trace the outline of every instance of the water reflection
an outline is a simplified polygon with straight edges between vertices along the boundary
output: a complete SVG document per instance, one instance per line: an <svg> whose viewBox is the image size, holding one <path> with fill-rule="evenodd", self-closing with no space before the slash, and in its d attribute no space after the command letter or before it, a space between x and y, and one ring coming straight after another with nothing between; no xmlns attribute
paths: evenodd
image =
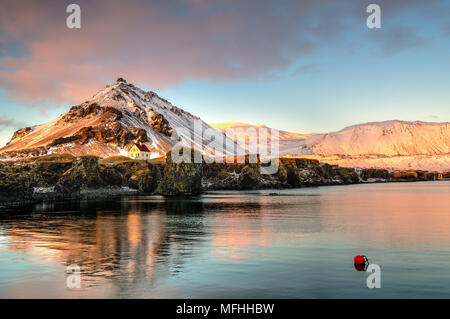
<svg viewBox="0 0 450 319"><path fill-rule="evenodd" d="M7 234L6 248L10 250L25 250L30 253L55 260L64 265L76 264L81 267L85 285L90 286L105 278L113 281L122 291L132 287L134 283L144 280L151 285L155 276L155 272L178 271L183 267L183 260L192 254L192 247L205 236L203 224L198 217L203 213L203 205L201 201L191 201L171 200L167 201L137 200L107 201L78 201L58 203L41 204L25 208L33 214L3 216L2 225L2 234ZM182 218L177 218L173 223L173 216L183 214ZM76 216L70 212L79 212Z"/></svg>
<svg viewBox="0 0 450 319"><path fill-rule="evenodd" d="M1 215L1 233L7 238L5 246L8 250L24 251L38 256L43 260L53 260L64 266L75 264L80 266L82 270L84 287L88 288L102 283L104 279L112 281L119 290L119 295L127 295L137 284L151 287L158 279L182 272L185 261L196 255L194 251L206 246L210 247L212 257L231 262L262 259L252 248L272 245L279 239L282 229L287 230L288 226L284 225L279 228L273 220L293 218L287 213L293 204L280 198L273 198L257 195L240 195L235 193L226 195L211 195L186 200L178 199L164 199L160 197L140 197L101 201L90 200L42 203L15 208ZM298 232L292 232L288 239L300 238L302 233L320 231L322 226L317 215L320 206L313 196L304 212L304 222L296 225Z"/></svg>
<svg viewBox="0 0 450 319"><path fill-rule="evenodd" d="M59 285L64 291L64 267L75 263L82 268L84 294L96 290L96 297L290 297L363 296L367 293L364 286L354 286L361 277L356 277L352 260L354 254L365 253L397 276L393 281L403 282L414 268L416 280L441 286L448 267L450 243L449 218L446 203L450 183L437 190L435 184L416 184L408 187L397 185L366 185L281 191L279 196L269 196L270 191L254 192L220 192L187 199L166 199L156 196L118 198L107 200L92 200L52 202L5 209L0 215L0 296L21 296L29 289L29 282L41 277L45 283ZM15 267L31 274L26 278L15 272ZM395 291L401 288L383 289L384 294ZM63 292L61 296L74 296ZM424 253L428 262L424 263Z"/></svg>

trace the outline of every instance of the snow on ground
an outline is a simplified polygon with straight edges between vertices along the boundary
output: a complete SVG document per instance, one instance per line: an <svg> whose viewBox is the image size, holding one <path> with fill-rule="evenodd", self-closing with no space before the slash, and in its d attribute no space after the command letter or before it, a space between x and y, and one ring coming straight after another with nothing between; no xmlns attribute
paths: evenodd
<svg viewBox="0 0 450 319"><path fill-rule="evenodd" d="M301 157L308 158L312 158L329 164L343 166L341 167L362 168L380 168L394 170L423 170L443 172L450 171L450 154L445 154L443 155L424 155L402 156L385 157L369 156L349 158L344 158L337 156L330 156L308 155Z"/></svg>

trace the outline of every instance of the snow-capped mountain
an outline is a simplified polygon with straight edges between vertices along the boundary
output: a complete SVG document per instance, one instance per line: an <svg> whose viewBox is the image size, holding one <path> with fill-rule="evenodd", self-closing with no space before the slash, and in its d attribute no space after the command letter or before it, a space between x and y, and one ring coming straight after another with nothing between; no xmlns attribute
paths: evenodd
<svg viewBox="0 0 450 319"><path fill-rule="evenodd" d="M320 134L312 136L306 140L307 147L312 150L312 157L328 163L348 167L397 169L404 170L410 169L436 171L450 171L450 123L433 123L417 121L409 122L396 120L390 121L368 123L347 127L337 132L326 134Z"/></svg>
<svg viewBox="0 0 450 319"><path fill-rule="evenodd" d="M68 112L49 122L31 127L26 127L15 132L10 142L0 150L0 154L15 157L23 157L56 153L69 153L75 155L82 155L89 154L104 157L123 154L129 145L138 139L148 147L154 157L164 156L176 143L181 142L202 152L211 152L214 148L218 155L234 155L236 144L214 129L197 117L173 105L153 92L147 92L119 78L116 82L95 94L91 99L71 108ZM223 142L213 140L205 144L201 136L207 130L212 131L224 138Z"/></svg>
<svg viewBox="0 0 450 319"><path fill-rule="evenodd" d="M349 167L403 169L416 169L446 171L450 169L450 123L432 123L416 121L410 122L394 120L390 121L366 123L347 127L339 131L325 134L300 134L289 132L279 131L280 156L297 156L314 158L332 164ZM265 126L233 122L210 124L226 133L226 129L239 127L245 130L249 128L257 129ZM245 139L245 133L240 133L237 140L241 144Z"/></svg>
<svg viewBox="0 0 450 319"><path fill-rule="evenodd" d="M312 149L314 154L325 156L337 155L356 156L367 155L390 156L427 155L437 155L450 153L450 123L430 123L417 121L413 122L399 121L386 121L378 122L368 123L347 127L337 132L325 134L320 134L312 136L307 139L307 145Z"/></svg>
<svg viewBox="0 0 450 319"><path fill-rule="evenodd" d="M306 140L310 135L285 131L267 127L266 125L254 125L247 123L232 121L227 122L217 123L210 123L211 126L218 129L231 138L235 139L243 149L248 149L252 141L259 141L259 138L265 138L270 142L264 145L260 142L258 146L260 150L276 146L278 149L280 155L290 155L294 154L298 155L303 154L311 154L311 150L306 148Z"/></svg>

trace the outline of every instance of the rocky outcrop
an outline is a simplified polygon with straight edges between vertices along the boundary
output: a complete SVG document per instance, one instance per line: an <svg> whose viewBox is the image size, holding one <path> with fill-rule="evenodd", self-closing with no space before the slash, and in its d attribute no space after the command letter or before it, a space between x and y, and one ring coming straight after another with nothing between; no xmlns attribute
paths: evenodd
<svg viewBox="0 0 450 319"><path fill-rule="evenodd" d="M91 103L89 104L83 104L71 107L69 111L61 117L61 121L68 122L68 123L73 122L81 118L84 118L92 114L96 115L99 114L104 114L111 115L110 119L113 121L119 120L122 116L121 111L113 107L107 106L103 107L96 103Z"/></svg>
<svg viewBox="0 0 450 319"><path fill-rule="evenodd" d="M67 171L72 165L73 156L50 156L38 157L33 160L14 162L6 162L0 163L0 202L15 201L25 199L33 199L35 194L34 188L48 189L54 186L65 171Z"/></svg>
<svg viewBox="0 0 450 319"><path fill-rule="evenodd" d="M403 181L431 181L445 176L436 172L418 171L396 171L394 172L382 169L360 169L346 168L319 162L317 160L298 158L281 158L279 168L277 173L273 175L268 175L260 174L260 168L258 164L231 164L214 163L203 166L203 183L204 189L216 190L223 189L247 189L270 188L292 188L308 186L331 185L340 185L360 183L388 182Z"/></svg>
<svg viewBox="0 0 450 319"><path fill-rule="evenodd" d="M153 111L149 111L148 117L149 123L150 126L157 131L161 133L170 137L173 131L174 130L170 127L169 123L162 114L157 113Z"/></svg>
<svg viewBox="0 0 450 319"><path fill-rule="evenodd" d="M68 154L58 155L54 154L32 159L14 162L0 162L0 202L62 198L69 197L85 197L95 192L96 196L120 194L129 191L144 193L153 193L161 179L162 165L154 165L147 161L133 160L123 157L100 159L94 156L88 156L74 157Z"/></svg>
<svg viewBox="0 0 450 319"><path fill-rule="evenodd" d="M157 186L161 180L162 172L163 169L160 164L151 164L147 161L141 160L133 160L121 157L100 160L102 181L105 186L126 187L137 190L144 193L151 193L155 191Z"/></svg>
<svg viewBox="0 0 450 319"><path fill-rule="evenodd" d="M417 180L419 175L418 174L417 172L413 170L408 170L410 171L394 171L393 174L393 178L396 179Z"/></svg>
<svg viewBox="0 0 450 319"><path fill-rule="evenodd" d="M147 142L148 140L145 129L133 127L126 129L122 128L119 123L115 122L105 127L94 127L90 126L81 128L75 135L66 137L57 138L47 145L47 151L48 148L64 144L74 142L80 145L83 145L91 140L95 140L104 143L108 143L119 147L123 147L138 139L142 142ZM40 155L46 154L45 153L39 154ZM16 151L16 156L18 155Z"/></svg>
<svg viewBox="0 0 450 319"><path fill-rule="evenodd" d="M64 135L54 139L48 144L34 148L8 151L4 151L1 155L17 158L29 158L35 156L41 156L49 153L50 148L63 148L67 144L75 149L77 145L84 145L91 141L95 141L121 148L125 148L131 143L138 139L142 142L149 142L146 130L142 128L130 126L124 127L120 120L123 115L121 111L113 107L107 106L101 106L96 103L88 103L86 102L80 105L74 106L65 114L59 119L57 127L63 126L75 125L82 122L84 118L88 118L88 123L92 123L89 119L93 120L94 126L83 126L70 135ZM15 132L11 140L8 144L25 136L34 130L30 127L26 127ZM160 129L168 134L170 130L165 125L165 119L155 119L156 123Z"/></svg>
<svg viewBox="0 0 450 319"><path fill-rule="evenodd" d="M98 158L93 156L84 156L82 157L76 157L72 163L72 167L67 170L59 179L56 184L56 190L62 193L69 193L79 192L83 189L95 188L103 184L98 163Z"/></svg>
<svg viewBox="0 0 450 319"><path fill-rule="evenodd" d="M378 180L376 179L383 180L388 180L392 178L392 172L389 171L385 169L362 169L357 171L361 172L360 173L360 178L363 180L372 180L370 179Z"/></svg>
<svg viewBox="0 0 450 319"><path fill-rule="evenodd" d="M107 106L103 107L95 103L85 105L73 106L61 119L61 121L68 122L73 122L80 118L84 118L92 114L102 114L106 120L103 124L95 127L90 126L82 127L77 133L72 136L63 137L56 139L47 146L50 147L75 141L82 145L89 141L91 139L104 143L109 143L115 146L123 147L139 137L142 142L148 141L145 129L135 127L131 127L127 129L122 127L118 120L120 120L122 116L122 112L116 108Z"/></svg>
<svg viewBox="0 0 450 319"><path fill-rule="evenodd" d="M260 178L259 169L256 164L251 164L243 167L240 175L238 181L242 189L250 189L257 188L260 182Z"/></svg>
<svg viewBox="0 0 450 319"><path fill-rule="evenodd" d="M395 180L400 181L420 181L435 180L440 178L439 173L437 172L431 172L420 170L408 170L404 171L393 171L392 176L392 178L395 182Z"/></svg>
<svg viewBox="0 0 450 319"><path fill-rule="evenodd" d="M202 193L202 173L203 163L195 163L194 160L196 158L194 150L191 152L190 161L189 163L174 163L172 159L172 153L171 151L167 154L166 163L163 173L161 182L159 184L156 190L157 193L167 196L192 195L197 195Z"/></svg>
<svg viewBox="0 0 450 319"><path fill-rule="evenodd" d="M64 137L58 138L54 140L50 143L49 142L48 147L51 147L56 146L62 144L69 143L75 141L79 139L79 136L70 136L68 137Z"/></svg>
<svg viewBox="0 0 450 319"><path fill-rule="evenodd" d="M145 129L132 127L129 129L122 128L119 123L115 122L109 126L103 127L84 127L79 130L72 138L77 141L81 144L85 144L87 142L92 139L105 143L109 143L116 146L124 147L130 143L138 139L143 142L147 142L148 140Z"/></svg>
<svg viewBox="0 0 450 319"><path fill-rule="evenodd" d="M32 132L32 128L30 127L25 127L21 129L20 129L15 132L14 133L11 139L7 144L8 144L12 141L18 138L24 137L25 136L31 132Z"/></svg>
<svg viewBox="0 0 450 319"><path fill-rule="evenodd" d="M101 106L96 103L90 103L92 104L84 105L82 104L71 107L69 111L61 117L61 120L69 123L74 121L80 118L82 118L86 117L91 114L99 114L101 110Z"/></svg>
<svg viewBox="0 0 450 319"><path fill-rule="evenodd" d="M235 164L212 163L203 167L203 184L206 189L246 189L269 188L290 188L308 186L358 183L360 179L355 169L343 168L322 163L312 159L290 158L281 158L279 164L279 168L277 173L272 175L261 174L260 169L260 164L253 164L247 163Z"/></svg>
<svg viewBox="0 0 450 319"><path fill-rule="evenodd" d="M38 148L24 149L13 151L3 152L2 155L3 156L19 158L25 158L41 156L45 155L48 151L48 147L36 147Z"/></svg>

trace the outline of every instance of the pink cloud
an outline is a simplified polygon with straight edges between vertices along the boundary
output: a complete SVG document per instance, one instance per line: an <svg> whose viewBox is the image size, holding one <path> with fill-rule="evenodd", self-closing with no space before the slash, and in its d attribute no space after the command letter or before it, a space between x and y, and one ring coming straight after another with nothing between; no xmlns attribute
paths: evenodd
<svg viewBox="0 0 450 319"><path fill-rule="evenodd" d="M25 54L0 57L0 86L6 88L8 96L36 104L43 101L78 103L88 98L97 90L121 76L136 84L156 89L161 89L191 80L224 81L257 77L274 70L287 68L294 59L314 51L322 42L326 42L333 26L323 22L319 31L310 25L309 15L330 1L321 0L313 1L224 1L185 0L173 1L76 1L81 7L82 29L67 29L66 24L66 1L18 1L4 0L0 14L0 46L19 41L24 45Z"/></svg>
<svg viewBox="0 0 450 319"><path fill-rule="evenodd" d="M15 1L7 1L1 15L1 25L5 38L23 42L27 53L17 58L13 56L0 58L0 85L6 88L9 95L26 101L37 101L51 99L57 102L65 101L74 103L87 98L98 89L121 75L139 84L158 89L197 79L218 81L246 78L259 75L269 69L286 67L291 60L283 54L283 50L291 44L285 33L295 33L288 23L274 18L269 8L242 12L240 5L230 5L224 1L216 2L214 6L205 1L192 1L166 2L108 1L102 2L78 1L81 7L82 25L81 30L70 30L65 25L66 13L64 3L47 5L43 2L33 2L26 6ZM225 8L214 12L216 6Z"/></svg>

